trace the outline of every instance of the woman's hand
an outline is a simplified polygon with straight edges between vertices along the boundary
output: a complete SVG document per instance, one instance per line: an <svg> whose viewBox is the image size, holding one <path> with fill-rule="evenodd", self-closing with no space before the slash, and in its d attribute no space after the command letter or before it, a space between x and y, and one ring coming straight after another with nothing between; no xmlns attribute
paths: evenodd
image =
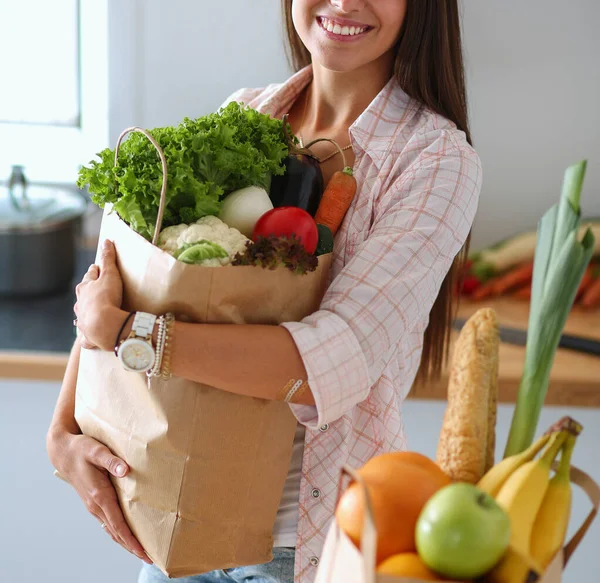
<svg viewBox="0 0 600 583"><path fill-rule="evenodd" d="M77 317L77 323L78 333L82 347L87 349L100 348L104 350L112 350L115 332L114 328L115 316L119 314L122 301L123 289L122 280L116 262L116 254L114 246L111 241L106 240L103 245L99 265L92 264L76 289L77 301L74 307L74 311Z"/></svg>
<svg viewBox="0 0 600 583"><path fill-rule="evenodd" d="M65 430L58 433L54 431L48 446L50 460L61 476L75 489L89 511L102 524L106 524L105 529L115 542L148 564L152 563L135 537L126 522L120 507L115 489L109 477L109 474L121 479L128 474L129 468L125 462L112 454L110 450L99 442L84 434L72 434Z"/></svg>

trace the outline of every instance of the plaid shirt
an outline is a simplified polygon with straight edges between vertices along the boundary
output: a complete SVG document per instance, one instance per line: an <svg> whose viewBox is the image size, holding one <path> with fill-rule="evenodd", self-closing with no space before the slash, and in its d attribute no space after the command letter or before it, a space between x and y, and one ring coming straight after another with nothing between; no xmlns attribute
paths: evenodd
<svg viewBox="0 0 600 583"><path fill-rule="evenodd" d="M407 96L392 79L348 130L355 155L354 173L358 184L357 194L336 236L330 285L318 311L300 322L283 324L293 336L305 365L316 406L291 405L294 414L306 428L296 546L295 583L310 583L314 579L327 530L333 517L341 466L347 464L358 468L374 456L387 451L406 449L401 405L414 380L420 362L423 339L430 312L444 278L465 241L475 217L482 180L482 170L479 157L453 123ZM281 119L313 77L310 66L293 75L287 82L260 89L242 89L229 98Z"/></svg>

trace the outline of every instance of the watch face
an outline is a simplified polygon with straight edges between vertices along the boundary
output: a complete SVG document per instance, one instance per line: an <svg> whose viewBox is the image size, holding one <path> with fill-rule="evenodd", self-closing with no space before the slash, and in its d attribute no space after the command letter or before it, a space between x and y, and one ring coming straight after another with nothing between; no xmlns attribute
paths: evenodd
<svg viewBox="0 0 600 583"><path fill-rule="evenodd" d="M146 342L142 340L133 338L125 341L120 347L119 352L119 356L126 369L135 372L144 372L148 370L154 365L155 353L152 347Z"/></svg>

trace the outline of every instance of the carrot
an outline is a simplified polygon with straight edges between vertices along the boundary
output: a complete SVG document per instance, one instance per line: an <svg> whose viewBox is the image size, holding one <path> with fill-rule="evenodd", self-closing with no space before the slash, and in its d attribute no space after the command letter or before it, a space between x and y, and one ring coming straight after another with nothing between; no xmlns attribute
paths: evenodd
<svg viewBox="0 0 600 583"><path fill-rule="evenodd" d="M357 185L351 168L347 167L342 171L338 171L334 173L327 185L319 205L315 218L316 223L325 225L330 228L331 232L335 235L341 224L351 204L355 194Z"/></svg>
<svg viewBox="0 0 600 583"><path fill-rule="evenodd" d="M580 305L585 308L592 308L600 306L600 277L596 277L588 286L585 291L581 300Z"/></svg>
<svg viewBox="0 0 600 583"><path fill-rule="evenodd" d="M344 152L335 141L325 138L320 138L315 140L306 146L307 149L316 142L321 141L328 141L333 143L341 153L344 167L342 171L335 172L330 179L324 191L315 216L315 222L326 226L330 229L333 235L335 235L341 224L354 198L357 188L356 178L354 177L352 168L347 165Z"/></svg>
<svg viewBox="0 0 600 583"><path fill-rule="evenodd" d="M533 270L533 262L525 262L491 279L474 291L471 297L474 301L479 301L486 298L500 295L514 288L521 287L532 282Z"/></svg>
<svg viewBox="0 0 600 583"><path fill-rule="evenodd" d="M489 280L473 291L471 295L471 300L476 301L480 301L484 299L493 295L494 287L497 278L494 278Z"/></svg>
<svg viewBox="0 0 600 583"><path fill-rule="evenodd" d="M504 274L495 279L495 282L493 288L493 295L500 295L516 287L520 287L529 283L532 281L533 271L533 260L516 266Z"/></svg>
<svg viewBox="0 0 600 583"><path fill-rule="evenodd" d="M583 296L586 290L594 279L594 267L589 264L585 271L583 276L578 290L576 296L575 302L579 301Z"/></svg>
<svg viewBox="0 0 600 583"><path fill-rule="evenodd" d="M524 300L530 300L531 298L531 285L526 285L524 286L519 288L512 293L513 297Z"/></svg>

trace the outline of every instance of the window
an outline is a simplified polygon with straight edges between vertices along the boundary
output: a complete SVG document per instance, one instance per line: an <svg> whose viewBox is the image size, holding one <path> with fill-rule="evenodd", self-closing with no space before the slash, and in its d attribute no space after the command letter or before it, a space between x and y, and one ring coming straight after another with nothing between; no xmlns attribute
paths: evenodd
<svg viewBox="0 0 600 583"><path fill-rule="evenodd" d="M6 180L12 164L22 164L29 180L37 182L74 182L79 166L88 163L98 151L108 145L108 53L107 0L3 0L0 5L0 77L3 86L0 95L0 181Z"/></svg>

